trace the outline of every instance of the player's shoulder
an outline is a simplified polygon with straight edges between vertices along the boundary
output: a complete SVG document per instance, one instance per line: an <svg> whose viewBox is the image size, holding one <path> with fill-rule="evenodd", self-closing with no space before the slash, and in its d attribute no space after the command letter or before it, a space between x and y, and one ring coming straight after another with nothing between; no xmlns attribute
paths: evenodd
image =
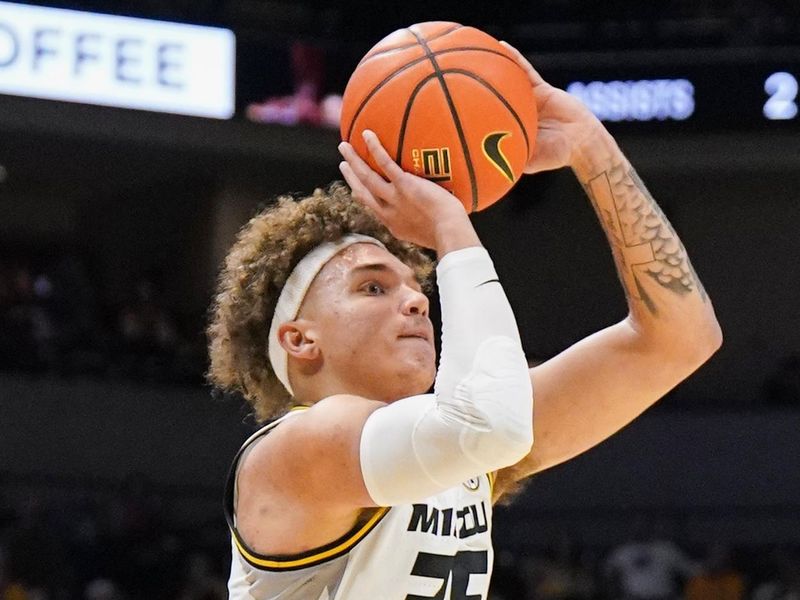
<svg viewBox="0 0 800 600"><path fill-rule="evenodd" d="M254 498L263 503L267 498L271 506L285 506L301 512L300 504L317 512L321 510L336 511L344 507L363 506L370 502L361 479L359 455L361 431L368 417L385 403L353 396L337 395L320 401L308 408L286 418L255 442L243 457L237 477L240 494L245 500Z"/></svg>
<svg viewBox="0 0 800 600"><path fill-rule="evenodd" d="M354 395L340 394L325 398L309 406L298 407L276 421L267 434L260 436L248 451L242 466L242 474L246 479L248 471L265 472L283 472L300 469L311 461L318 463L329 457L333 459L331 452L345 444L357 442L364 423L371 413L387 404Z"/></svg>
<svg viewBox="0 0 800 600"><path fill-rule="evenodd" d="M385 402L369 399L361 396L350 394L336 394L320 400L308 407L308 411L304 411L304 415L327 415L341 411L358 410L364 410L370 407L374 410L387 404Z"/></svg>
<svg viewBox="0 0 800 600"><path fill-rule="evenodd" d="M337 394L320 400L300 411L296 417L288 420L283 427L283 436L288 437L300 436L308 441L308 437L334 435L344 426L355 424L363 420L376 410L387 405L383 402L369 399L360 396L347 394Z"/></svg>

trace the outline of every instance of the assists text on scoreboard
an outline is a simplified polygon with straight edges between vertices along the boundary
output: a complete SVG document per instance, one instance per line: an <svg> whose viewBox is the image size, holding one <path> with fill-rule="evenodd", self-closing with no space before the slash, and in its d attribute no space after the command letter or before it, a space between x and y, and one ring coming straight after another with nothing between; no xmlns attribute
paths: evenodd
<svg viewBox="0 0 800 600"><path fill-rule="evenodd" d="M683 122L700 126L758 126L771 121L798 123L798 80L800 65L760 66L751 65L745 68L696 68L688 72L675 69L679 76L666 75L647 77L640 72L634 76L614 78L603 72L602 77L584 78L564 77L561 84L567 91L581 100L603 121L615 123L646 123Z"/></svg>

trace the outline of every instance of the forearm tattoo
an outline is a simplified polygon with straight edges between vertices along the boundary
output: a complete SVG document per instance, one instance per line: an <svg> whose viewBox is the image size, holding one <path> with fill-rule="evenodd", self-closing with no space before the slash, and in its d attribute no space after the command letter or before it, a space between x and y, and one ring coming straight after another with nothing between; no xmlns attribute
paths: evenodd
<svg viewBox="0 0 800 600"><path fill-rule="evenodd" d="M651 314L656 315L658 311L656 303L642 285L642 277L649 277L667 290L680 296L697 292L703 301L707 300L706 293L690 262L684 247L668 220L632 167L625 162L618 162L612 167L581 182L587 193L609 238L617 267L629 302L634 298L642 302Z"/></svg>

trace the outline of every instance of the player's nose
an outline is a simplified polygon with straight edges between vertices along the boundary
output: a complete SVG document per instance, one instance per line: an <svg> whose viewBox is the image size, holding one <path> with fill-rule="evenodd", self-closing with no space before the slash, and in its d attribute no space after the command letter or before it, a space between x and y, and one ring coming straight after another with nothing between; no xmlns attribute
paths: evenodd
<svg viewBox="0 0 800 600"><path fill-rule="evenodd" d="M429 310L429 301L426 295L419 291L412 288L407 288L403 303L403 313L409 315L421 315L427 317Z"/></svg>

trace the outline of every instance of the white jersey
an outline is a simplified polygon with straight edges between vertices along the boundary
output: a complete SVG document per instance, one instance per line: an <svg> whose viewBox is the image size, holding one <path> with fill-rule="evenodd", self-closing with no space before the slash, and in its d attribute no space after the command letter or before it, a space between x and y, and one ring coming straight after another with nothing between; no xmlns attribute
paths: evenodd
<svg viewBox="0 0 800 600"><path fill-rule="evenodd" d="M491 496L492 476L483 475L415 504L380 508L342 537L320 548L292 556L267 556L256 553L243 541L235 526L235 481L238 464L243 454L259 439L284 420L284 416L261 429L245 442L233 463L226 490L225 509L232 536L232 559L229 586L230 600L422 600L428 598L442 600L486 600L493 563L491 536L492 505Z"/></svg>

